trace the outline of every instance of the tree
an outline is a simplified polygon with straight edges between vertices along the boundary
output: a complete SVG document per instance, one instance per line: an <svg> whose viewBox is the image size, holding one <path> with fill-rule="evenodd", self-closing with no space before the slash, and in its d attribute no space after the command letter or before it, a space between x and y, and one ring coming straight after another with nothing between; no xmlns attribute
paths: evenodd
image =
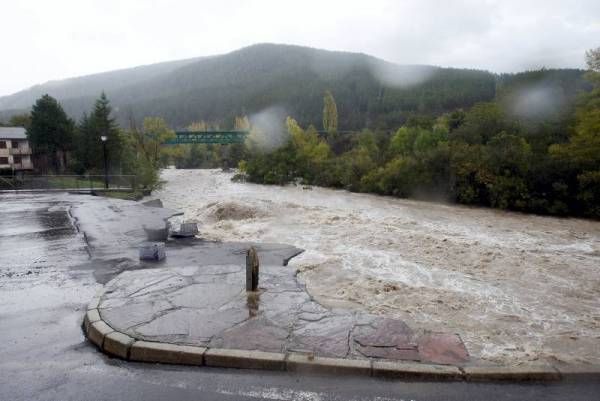
<svg viewBox="0 0 600 401"><path fill-rule="evenodd" d="M146 117L143 122L143 127L140 132L136 126L132 126L130 132L126 135L121 136L124 145L123 149L127 152L124 161L128 166L128 170L136 174L139 183L143 188L150 189L156 188L159 184L158 173L161 162L165 160L161 148L161 144L167 140L175 137L174 132L168 127L163 119L158 117Z"/></svg>
<svg viewBox="0 0 600 401"><path fill-rule="evenodd" d="M287 128L293 143L299 155L305 159L308 164L317 164L324 161L329 155L330 149L327 143L319 137L318 133L312 125L304 131L297 122L289 116L286 121Z"/></svg>
<svg viewBox="0 0 600 401"><path fill-rule="evenodd" d="M9 120L8 126L16 126L20 127L27 128L30 126L31 122L31 115L28 113L25 113L21 114L17 114L12 116Z"/></svg>
<svg viewBox="0 0 600 401"><path fill-rule="evenodd" d="M93 110L88 116L85 112L77 126L76 135L76 148L77 170L82 173L85 172L98 172L104 170L103 144L101 139L102 135L107 137L106 146L108 157L108 167L113 170L122 171L122 154L124 146L123 137L117 124L112 116L112 109L109 101L103 91L100 96L95 102Z"/></svg>
<svg viewBox="0 0 600 401"><path fill-rule="evenodd" d="M250 123L248 117L244 115L245 116L236 116L234 122L234 129L237 130L246 131L250 130Z"/></svg>
<svg viewBox="0 0 600 401"><path fill-rule="evenodd" d="M598 205L600 201L600 48L589 50L586 54L587 63L590 70L585 76L592 83L593 87L591 91L580 95L575 114L576 123L574 131L566 144L556 144L551 146L549 150L552 156L569 165L577 176L577 198L581 203L584 215L600 217L600 209Z"/></svg>
<svg viewBox="0 0 600 401"><path fill-rule="evenodd" d="M500 105L494 102L480 103L471 108L466 114L463 121L457 128L453 130L450 138L454 140L461 140L469 144L485 144L490 139L502 131L507 131L511 132L516 130L514 123L508 121L506 116Z"/></svg>
<svg viewBox="0 0 600 401"><path fill-rule="evenodd" d="M327 90L323 99L324 103L323 112L323 129L328 133L333 133L337 132L338 126L338 115L337 108L334 97L331 92Z"/></svg>
<svg viewBox="0 0 600 401"><path fill-rule="evenodd" d="M97 166L100 155L101 149L99 149L99 138L94 138L94 136L88 115L84 113L75 130L75 156L77 161L75 171L81 174L88 172L93 168Z"/></svg>
<svg viewBox="0 0 600 401"><path fill-rule="evenodd" d="M67 152L73 148L74 125L72 120L68 118L64 110L57 100L46 94L37 100L32 108L30 125L27 129L27 136L33 149L36 153L50 158L51 164L55 172L62 172L67 166Z"/></svg>
<svg viewBox="0 0 600 401"><path fill-rule="evenodd" d="M588 50L585 55L586 61L586 63L589 69L593 71L600 72L600 47L597 48Z"/></svg>
<svg viewBox="0 0 600 401"><path fill-rule="evenodd" d="M173 130L170 129L162 118L158 117L145 117L143 123L143 130L139 138L140 149L144 153L146 157L155 167L159 167L160 153L160 146L167 140L175 138L175 134Z"/></svg>
<svg viewBox="0 0 600 401"><path fill-rule="evenodd" d="M93 111L89 118L89 122L91 130L90 134L92 137L90 143L98 150L97 154L102 156L102 151L100 151L102 145L101 136L107 136L106 146L109 157L109 165L114 169L120 164L122 145L118 126L115 121L115 119L111 116L112 108L106 95L103 91L97 100L96 100ZM103 168L103 157L98 157L96 165L97 168Z"/></svg>

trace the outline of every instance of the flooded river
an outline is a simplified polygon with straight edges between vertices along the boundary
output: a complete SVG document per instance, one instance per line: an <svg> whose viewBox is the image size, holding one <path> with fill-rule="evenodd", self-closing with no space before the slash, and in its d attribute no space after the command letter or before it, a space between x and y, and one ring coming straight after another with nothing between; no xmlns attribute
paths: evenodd
<svg viewBox="0 0 600 401"><path fill-rule="evenodd" d="M311 295L326 306L357 308L401 318L417 329L459 333L474 359L492 363L514 363L555 361L600 363L600 222L535 216L485 209L407 200L321 188L283 187L231 182L232 174L214 170L163 170L162 177L167 183L155 196L163 200L165 206L182 210L186 218L201 221L201 233L204 238L223 240L241 240L286 243L305 249L304 253L292 260L289 265L298 270Z"/></svg>

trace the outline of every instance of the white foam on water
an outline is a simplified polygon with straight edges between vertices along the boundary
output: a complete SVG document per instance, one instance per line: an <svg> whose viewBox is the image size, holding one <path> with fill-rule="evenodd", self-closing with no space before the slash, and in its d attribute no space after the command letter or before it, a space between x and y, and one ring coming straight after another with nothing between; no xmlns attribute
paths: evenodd
<svg viewBox="0 0 600 401"><path fill-rule="evenodd" d="M311 294L324 303L329 300L348 301L371 312L397 315L420 328L459 332L471 353L494 362L552 359L600 362L600 349L585 345L592 339L600 339L600 223L586 220L545 217L512 213L495 210L424 202L320 188L305 189L299 186L270 186L232 182L232 174L214 170L163 170L162 177L167 184L153 196L161 199L165 206L183 211L182 219L198 219L201 237L218 240L251 241L287 243L307 250L290 262L290 266L299 270Z"/></svg>

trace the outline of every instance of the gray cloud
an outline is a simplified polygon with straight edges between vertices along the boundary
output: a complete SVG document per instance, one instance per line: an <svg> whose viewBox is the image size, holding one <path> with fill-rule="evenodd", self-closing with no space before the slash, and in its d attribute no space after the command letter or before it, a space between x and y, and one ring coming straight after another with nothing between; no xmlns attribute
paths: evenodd
<svg viewBox="0 0 600 401"><path fill-rule="evenodd" d="M562 1L490 1L419 1L415 0L397 1L376 0L362 1L285 1L267 0L258 2L237 0L212 1L138 0L18 1L0 0L2 16L0 35L3 39L3 61L0 65L0 95L5 95L41 82L161 61L224 53L257 42L289 43L336 50L363 52L397 63L468 67L504 72L543 67L583 67L583 51L600 45L600 2L596 0Z"/></svg>

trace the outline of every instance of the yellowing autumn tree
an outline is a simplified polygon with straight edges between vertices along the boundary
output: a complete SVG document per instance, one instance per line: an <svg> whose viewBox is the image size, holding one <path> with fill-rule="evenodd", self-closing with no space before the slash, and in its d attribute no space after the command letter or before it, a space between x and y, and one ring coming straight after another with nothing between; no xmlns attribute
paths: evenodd
<svg viewBox="0 0 600 401"><path fill-rule="evenodd" d="M326 132L331 133L336 132L338 128L338 115L336 103L332 94L329 90L325 92L324 100L323 117L323 128Z"/></svg>

